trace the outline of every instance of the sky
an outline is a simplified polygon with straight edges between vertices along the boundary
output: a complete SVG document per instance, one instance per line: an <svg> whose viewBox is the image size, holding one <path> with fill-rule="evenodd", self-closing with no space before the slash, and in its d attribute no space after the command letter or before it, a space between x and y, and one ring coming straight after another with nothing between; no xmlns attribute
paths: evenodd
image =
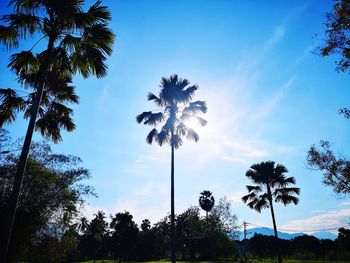
<svg viewBox="0 0 350 263"><path fill-rule="evenodd" d="M197 205L200 191L211 190L216 200L226 196L232 203L233 212L238 216L238 224L244 221L272 228L270 210L263 210L261 214L250 209L240 200L247 192L245 185L250 184L244 174L252 164L270 160L285 165L301 189L300 202L297 206L275 205L277 226L283 229L299 232L344 226L350 222L350 199L335 195L331 188L321 185L322 173L308 169L306 159L308 148L322 140L329 140L335 153L350 157L350 122L338 114L338 108L350 106L349 74L335 72L335 57L322 58L312 52L322 43L323 24L326 12L331 10L333 1L245 1L211 0L201 1L121 0L117 1L103 0L111 11L113 19L110 26L117 37L113 54L108 60L108 76L102 79L75 77L74 81L81 104L73 106L76 129L73 133L64 133L62 142L53 146L55 151L82 157L84 167L90 169L92 178L87 183L95 187L99 198L88 198L83 213L89 217L101 209L108 215L129 210L138 225L146 217L154 224L170 212L170 146L147 145L145 138L152 127L137 124L135 118L139 113L157 108L145 99L148 92L158 93L161 78L176 74L199 86L195 99L207 101L208 111L204 117L209 123L204 127L195 127L200 136L199 142L187 142L175 152L175 212L180 213L191 205ZM1 86L20 89L15 80L15 75L7 69L8 58L11 53L0 47ZM5 127L14 138L24 137L27 123L19 114L17 121ZM18 47L24 51L35 43L35 39L29 39ZM6 13L5 1L0 1L1 14ZM36 133L35 140L42 138Z"/></svg>

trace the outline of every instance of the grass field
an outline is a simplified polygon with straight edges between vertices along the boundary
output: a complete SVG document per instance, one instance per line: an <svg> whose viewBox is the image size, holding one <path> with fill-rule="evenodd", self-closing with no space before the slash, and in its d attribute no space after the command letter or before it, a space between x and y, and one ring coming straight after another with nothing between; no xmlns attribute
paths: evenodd
<svg viewBox="0 0 350 263"><path fill-rule="evenodd" d="M350 261L332 261L312 260L283 260L284 263L350 263ZM239 263L239 261L195 261L195 263ZM275 262L277 261L265 260L260 261L258 260L248 260L247 263L270 263ZM118 261L108 260L97 260L94 262L99 263L118 263ZM149 261L147 262L128 262L131 263L168 263L171 261ZM93 261L84 261L82 262L74 262L77 263L93 263ZM184 261L177 261L180 263L190 263L192 262Z"/></svg>

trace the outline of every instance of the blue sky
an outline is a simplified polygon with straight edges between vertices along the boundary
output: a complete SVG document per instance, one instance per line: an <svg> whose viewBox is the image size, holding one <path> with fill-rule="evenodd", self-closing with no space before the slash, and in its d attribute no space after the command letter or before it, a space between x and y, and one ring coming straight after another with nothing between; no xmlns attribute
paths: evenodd
<svg viewBox="0 0 350 263"><path fill-rule="evenodd" d="M170 211L170 148L146 144L145 138L150 128L136 124L135 118L140 112L156 108L145 99L148 92L157 92L160 79L175 73L199 86L195 99L206 100L208 105L207 126L197 130L200 135L199 143L187 142L175 154L175 212L181 212L189 206L197 204L199 193L205 189L212 191L216 199L225 196L231 200L239 220L272 227L269 209L259 214L245 206L240 199L246 192L245 185L249 183L245 177L246 170L254 163L271 160L284 164L289 170L289 174L296 177L298 186L302 189L299 206L276 205L276 224L284 229L305 230L342 226L350 222L350 200L335 195L332 190L321 185L321 173L306 169L306 154L310 146L322 140L332 141L335 153L349 156L350 144L349 140L350 122L338 115L337 110L341 107L350 106L349 74L335 72L334 58L321 58L311 52L321 43L315 38L315 34L322 36L325 13L332 8L332 1L157 1L110 1L104 1L112 11L113 20L111 26L117 37L113 55L108 59L109 73L105 79L90 78L85 80L78 76L74 80L81 103L74 107L74 119L78 128L72 133L65 133L62 143L53 146L56 151L80 156L91 171L92 179L88 182L96 188L99 198L89 198L84 213L89 216L101 209L108 214L126 210L130 211L138 224L146 217L154 223ZM0 67L3 87L18 88L14 76L6 67L10 53L1 48ZM6 127L13 137L24 137L26 125L20 118L13 124ZM34 41L30 39L19 48L25 49L30 46ZM6 10L1 2L1 13Z"/></svg>

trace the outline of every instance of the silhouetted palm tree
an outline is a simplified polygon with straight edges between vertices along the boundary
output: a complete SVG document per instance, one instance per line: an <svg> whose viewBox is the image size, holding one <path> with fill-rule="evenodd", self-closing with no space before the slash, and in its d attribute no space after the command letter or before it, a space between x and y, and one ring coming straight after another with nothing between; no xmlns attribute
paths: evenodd
<svg viewBox="0 0 350 263"><path fill-rule="evenodd" d="M190 140L198 141L199 135L192 129L186 125L186 121L195 118L200 125L204 126L207 122L196 114L201 113L206 113L207 109L205 101L197 101L191 102L195 92L198 88L197 84L189 86L190 82L186 79L180 79L177 75L173 75L169 78L162 78L160 85L160 91L158 96L152 93L148 93L148 100L153 101L157 107L162 108L162 110L155 113L151 111L144 112L137 116L136 119L138 123L142 122L146 125L156 126L163 122L164 124L159 131L156 128L152 129L146 138L146 140L150 145L155 141L161 146L166 143L169 143L171 147L171 254L172 262L175 262L174 245L174 152L175 148L179 148L183 143L182 138L184 136Z"/></svg>
<svg viewBox="0 0 350 263"><path fill-rule="evenodd" d="M4 227L5 231L4 240L0 243L5 246L2 258L6 261L7 253L19 195L33 132L44 92L56 92L55 87L60 88L59 81L70 79L77 71L84 77L94 76L101 77L107 75L106 56L111 54L115 35L107 28L107 24L112 18L107 8L98 1L85 12L83 10L84 1L80 0L10 0L10 5L13 9L13 14L5 15L0 19L6 24L0 26L0 42L5 44L7 48L16 48L20 40L29 36L41 37L30 50L21 52L11 56L9 67L17 74L19 82L25 86L34 89L29 123L18 165L13 190L9 200L9 224ZM57 120L58 115L63 113L65 118L69 114L69 110L63 109L54 104L42 122L42 127L52 124L52 120ZM37 54L33 53L33 49L42 39L47 41L45 50ZM55 132L62 127L53 125L48 128L51 132ZM71 125L67 130L74 129ZM49 86L54 83L58 85Z"/></svg>
<svg viewBox="0 0 350 263"><path fill-rule="evenodd" d="M78 232L80 232L84 233L87 228L88 228L89 224L89 223L88 219L84 216L82 217L81 217L78 223Z"/></svg>
<svg viewBox="0 0 350 263"><path fill-rule="evenodd" d="M256 185L252 186L248 185L246 186L249 194L242 197L242 201L252 208L260 213L263 208L270 208L273 224L275 237L278 239L277 229L274 210L273 206L273 202L282 202L285 206L291 203L298 205L299 199L296 195L300 195L300 188L292 187L287 187L288 185L297 183L294 177L287 177L285 175L288 171L286 167L280 164L275 165L275 162L271 161L263 162L257 164L253 164L246 173L246 176ZM281 263L281 259L279 256L279 260Z"/></svg>
<svg viewBox="0 0 350 263"><path fill-rule="evenodd" d="M212 197L212 192L208 191L209 190L204 190L204 191L200 193L199 202L200 207L205 211L206 211L206 219L208 222L208 214L212 209L215 203L215 200L213 196Z"/></svg>

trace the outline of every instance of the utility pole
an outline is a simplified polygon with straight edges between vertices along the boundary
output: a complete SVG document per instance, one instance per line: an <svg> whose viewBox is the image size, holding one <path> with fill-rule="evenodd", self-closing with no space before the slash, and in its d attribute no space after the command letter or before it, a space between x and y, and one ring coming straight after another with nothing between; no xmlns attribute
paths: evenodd
<svg viewBox="0 0 350 263"><path fill-rule="evenodd" d="M246 255L247 241L247 234L249 234L249 232L247 232L247 226L249 223L248 224L245 220L243 223L244 229L244 233L243 246L244 262L246 263L247 261Z"/></svg>

